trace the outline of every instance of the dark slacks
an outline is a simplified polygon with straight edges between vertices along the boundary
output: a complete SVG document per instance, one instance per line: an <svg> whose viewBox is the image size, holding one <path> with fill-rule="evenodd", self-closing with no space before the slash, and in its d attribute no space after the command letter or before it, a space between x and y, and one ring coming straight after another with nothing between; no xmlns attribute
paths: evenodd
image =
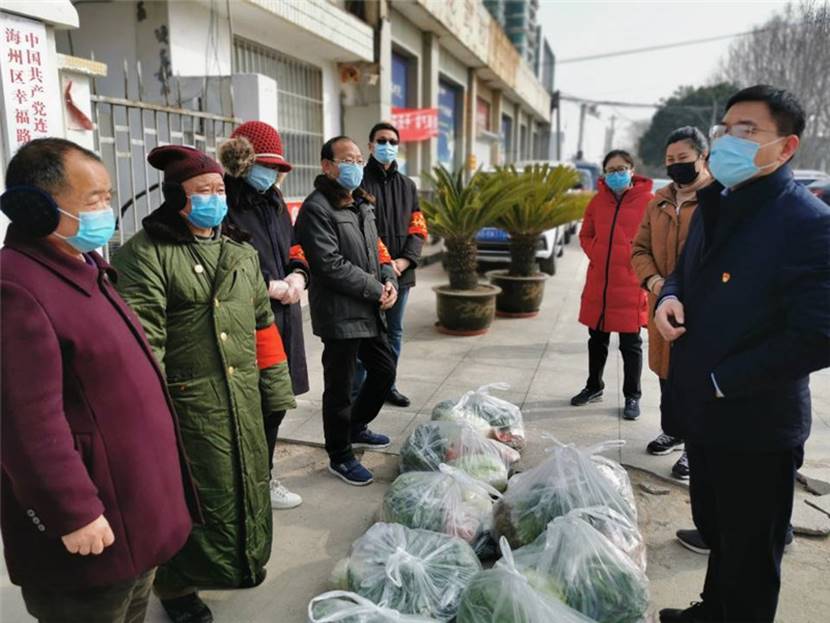
<svg viewBox="0 0 830 623"><path fill-rule="evenodd" d="M721 620L732 623L747 622L773 622L777 608L781 577L781 562L793 506L795 474L803 459L803 447L774 452L750 452L686 442L690 468L690 493L693 519L704 540L710 547L707 574L702 595L703 601L714 613L721 613ZM747 466L752 466L752 477L747 477Z"/></svg>
<svg viewBox="0 0 830 623"><path fill-rule="evenodd" d="M619 347L623 360L624 380L623 391L625 398L639 399L641 395L641 377L643 364L642 345L642 339L639 332L633 333L619 333ZM603 375L608 355L610 339L610 333L589 329L589 340L588 344L589 356L589 375L586 386L595 392L604 388Z"/></svg>
<svg viewBox="0 0 830 623"><path fill-rule="evenodd" d="M264 420L265 434L268 447L269 465L269 469L273 471L274 453L278 436L279 427L283 420L286 414L285 410L264 415Z"/></svg>
<svg viewBox="0 0 830 623"><path fill-rule="evenodd" d="M356 339L325 339L322 360L324 376L323 411L323 421L326 449L332 463L341 463L354 458L351 446L352 436L361 431L378 415L395 380L396 368L395 356L388 343L385 334L376 337ZM366 379L353 403L351 393L358 357L362 361L367 373Z"/></svg>
<svg viewBox="0 0 830 623"><path fill-rule="evenodd" d="M22 595L28 612L41 623L140 623L144 620L152 587L155 568L136 578L108 586L90 589L67 591L28 586L22 586Z"/></svg>

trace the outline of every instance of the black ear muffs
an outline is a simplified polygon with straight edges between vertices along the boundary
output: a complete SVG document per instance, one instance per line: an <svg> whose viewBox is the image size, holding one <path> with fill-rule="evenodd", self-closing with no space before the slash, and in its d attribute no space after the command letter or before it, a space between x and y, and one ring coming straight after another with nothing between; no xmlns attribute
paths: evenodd
<svg viewBox="0 0 830 623"><path fill-rule="evenodd" d="M60 219L60 213L56 202L50 194L38 188L31 186L18 186L7 189L0 197L0 208L16 227L29 236L36 238L46 237L57 229Z"/></svg>
<svg viewBox="0 0 830 623"><path fill-rule="evenodd" d="M180 184L168 183L162 183L162 193L168 208L172 209L177 212L181 211L185 207L187 200L186 193Z"/></svg>

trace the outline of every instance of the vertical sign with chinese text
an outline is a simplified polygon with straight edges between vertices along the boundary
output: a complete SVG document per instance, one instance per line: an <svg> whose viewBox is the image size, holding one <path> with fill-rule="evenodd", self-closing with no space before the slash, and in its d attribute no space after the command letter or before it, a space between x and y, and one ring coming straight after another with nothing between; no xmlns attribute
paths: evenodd
<svg viewBox="0 0 830 623"><path fill-rule="evenodd" d="M47 84L50 74L46 28L43 23L6 14L0 12L0 69L2 76L3 107L5 115L6 140L9 152L13 154L21 145L33 139L48 136L55 133L53 114L54 107L50 106L47 95Z"/></svg>

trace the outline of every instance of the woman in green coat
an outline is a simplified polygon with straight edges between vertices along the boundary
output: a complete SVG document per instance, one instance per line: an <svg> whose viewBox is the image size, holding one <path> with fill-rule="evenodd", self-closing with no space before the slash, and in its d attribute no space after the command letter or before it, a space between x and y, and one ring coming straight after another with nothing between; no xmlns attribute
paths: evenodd
<svg viewBox="0 0 830 623"><path fill-rule="evenodd" d="M273 317L255 249L221 236L218 227L227 211L221 165L195 149L173 145L155 148L148 157L149 164L164 171L164 204L143 220L143 228L116 253L112 261L118 272L117 288L139 317L157 358L164 370L182 430L183 441L197 486L205 523L195 527L185 547L156 573L155 589L173 622L184 623L213 621L210 611L197 595L198 588L232 588L256 586L263 581L271 549L272 521L269 493L269 465L262 415L295 407L285 355Z"/></svg>

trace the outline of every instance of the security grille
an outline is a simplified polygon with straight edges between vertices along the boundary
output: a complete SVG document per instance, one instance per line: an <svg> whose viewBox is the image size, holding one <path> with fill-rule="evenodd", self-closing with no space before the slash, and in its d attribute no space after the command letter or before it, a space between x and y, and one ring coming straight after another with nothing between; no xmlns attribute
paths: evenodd
<svg viewBox="0 0 830 623"><path fill-rule="evenodd" d="M277 51L238 37L234 40L234 59L233 70L237 73L257 73L273 78L277 82L278 97L277 120L286 159L293 165L293 170L286 178L282 190L287 198L303 198L313 190L313 182L320 170L320 150L324 142L323 129L323 97L322 72L319 68Z"/></svg>

